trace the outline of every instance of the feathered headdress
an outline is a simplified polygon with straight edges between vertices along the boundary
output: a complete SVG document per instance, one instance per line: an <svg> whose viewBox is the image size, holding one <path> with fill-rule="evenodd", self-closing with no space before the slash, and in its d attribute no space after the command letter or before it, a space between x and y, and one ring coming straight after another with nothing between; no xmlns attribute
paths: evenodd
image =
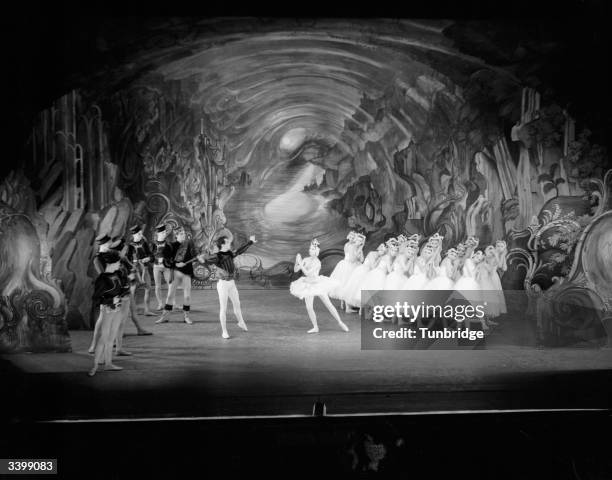
<svg viewBox="0 0 612 480"><path fill-rule="evenodd" d="M447 256L451 253L457 254L458 252L455 248L451 248L447 250L445 256Z"/></svg>
<svg viewBox="0 0 612 480"><path fill-rule="evenodd" d="M385 242L389 246L398 246L399 243L397 238L391 238Z"/></svg>
<svg viewBox="0 0 612 480"><path fill-rule="evenodd" d="M311 242L311 246L318 248L319 248L320 243L319 242L315 237Z"/></svg>
<svg viewBox="0 0 612 480"><path fill-rule="evenodd" d="M444 237L440 235L438 234L440 233L436 233L430 237L428 241L428 242L437 241L442 241Z"/></svg>
<svg viewBox="0 0 612 480"><path fill-rule="evenodd" d="M401 234L397 237L397 239L398 243L403 244L407 242L408 240L408 239L405 235Z"/></svg>

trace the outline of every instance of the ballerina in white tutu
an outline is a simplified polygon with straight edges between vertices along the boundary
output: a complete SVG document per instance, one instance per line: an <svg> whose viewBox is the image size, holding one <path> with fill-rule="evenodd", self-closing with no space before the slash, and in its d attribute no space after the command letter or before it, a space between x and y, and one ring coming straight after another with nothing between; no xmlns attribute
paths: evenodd
<svg viewBox="0 0 612 480"><path fill-rule="evenodd" d="M396 239L389 239L386 243L379 246L379 250L384 247L384 253L379 258L375 266L365 278L360 286L360 295L362 298L362 305L368 301L370 297L365 298L364 291L379 291L384 289L385 281L388 274L391 271L393 259L395 254L392 250L397 251L397 243Z"/></svg>
<svg viewBox="0 0 612 480"><path fill-rule="evenodd" d="M428 272L431 270L432 266L434 251L433 247L428 244L423 244L420 255L414 260L412 273L404 283L402 289L407 290L423 290L426 284L429 280Z"/></svg>
<svg viewBox="0 0 612 480"><path fill-rule="evenodd" d="M428 239L427 244L431 246L434 252L433 255L433 259L432 264L437 268L441 262L441 255L443 244L442 244L444 237L436 233Z"/></svg>
<svg viewBox="0 0 612 480"><path fill-rule="evenodd" d="M392 263L391 272L386 277L384 285L384 290L402 290L405 283L411 273L410 271L412 268L414 250L407 239L400 242L398 253Z"/></svg>
<svg viewBox="0 0 612 480"><path fill-rule="evenodd" d="M294 269L295 272L302 271L305 275L290 284L290 293L300 299L305 301L308 314L313 326L307 333L318 333L319 331L315 312L313 307L314 297L320 298L339 325L345 332L349 331L348 327L343 323L336 309L331 302L328 295L330 291L338 286L337 282L326 276L319 275L321 264L318 258L319 252L319 243L315 238L311 243L309 250L309 257L303 259L299 253L297 253Z"/></svg>
<svg viewBox="0 0 612 480"><path fill-rule="evenodd" d="M361 287L372 271L376 266L380 258L386 253L387 249L385 244L380 244L378 248L368 253L363 263L356 268L348 281L342 294L346 304L357 308L361 308Z"/></svg>
<svg viewBox="0 0 612 480"><path fill-rule="evenodd" d="M503 292L499 293L499 289L495 279L495 275L499 278L497 272L498 262L494 246L490 245L486 247L484 255L484 261L479 265L476 278L480 285L483 295L483 300L487 302L486 309L489 324L496 325L496 321L491 320L501 315L502 309ZM503 307L505 310L505 299Z"/></svg>
<svg viewBox="0 0 612 480"><path fill-rule="evenodd" d="M339 299L341 300L341 308L345 307L341 291L352 274L355 269L363 262L363 254L356 241L357 235L356 231L350 231L347 237L347 241L344 246L344 258L338 262L330 275L330 278L337 282L338 286L330 291L329 296L330 298Z"/></svg>
<svg viewBox="0 0 612 480"><path fill-rule="evenodd" d="M456 247L457 253L457 258L454 263L455 274L453 279L456 283L462 275L463 267L465 260L469 257L466 257L466 246L464 242L460 242Z"/></svg>
<svg viewBox="0 0 612 480"><path fill-rule="evenodd" d="M455 275L455 268L454 264L457 258L457 249L451 248L446 253L445 257L436 269L436 276L426 283L424 289L427 290L453 290L455 282L453 279Z"/></svg>
<svg viewBox="0 0 612 480"><path fill-rule="evenodd" d="M454 289L460 293L473 306L481 305L483 302L483 294L479 283L476 278L478 267L484 260L484 255L482 251L477 251L464 261L463 272L460 278L455 284ZM489 328L484 318L480 319L483 330L488 330ZM470 328L470 321L466 319L466 327Z"/></svg>

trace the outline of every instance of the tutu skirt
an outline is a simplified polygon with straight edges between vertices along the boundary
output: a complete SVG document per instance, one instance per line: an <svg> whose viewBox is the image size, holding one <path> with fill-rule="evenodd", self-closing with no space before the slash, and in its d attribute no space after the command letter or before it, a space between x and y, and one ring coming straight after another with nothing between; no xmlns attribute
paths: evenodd
<svg viewBox="0 0 612 480"><path fill-rule="evenodd" d="M438 275L440 276L435 277L425 284L423 288L425 290L453 290L455 282L450 278L446 276Z"/></svg>
<svg viewBox="0 0 612 480"><path fill-rule="evenodd" d="M384 286L384 290L404 290L404 285L408 279L403 273L394 270L387 275L385 281Z"/></svg>
<svg viewBox="0 0 612 480"><path fill-rule="evenodd" d="M387 273L381 268L375 268L365 277L360 286L359 291L359 306L362 306L361 295L362 291L368 290L373 291L379 291L384 289ZM365 298L363 300L367 302L368 298Z"/></svg>
<svg viewBox="0 0 612 480"><path fill-rule="evenodd" d="M455 284L454 289L458 292L468 301L473 305L480 304L483 300L483 296L480 290L480 286L478 282L472 277L461 277Z"/></svg>
<svg viewBox="0 0 612 480"><path fill-rule="evenodd" d="M339 282L323 275L319 275L315 277L302 277L290 284L290 293L300 299L303 299L308 296L329 295L330 291L331 291L339 286Z"/></svg>
<svg viewBox="0 0 612 480"><path fill-rule="evenodd" d="M337 282L338 286L329 292L329 297L337 299L343 299L343 290L347 282L351 277L356 268L361 264L357 263L352 263L343 258L336 266L332 272L329 278Z"/></svg>
<svg viewBox="0 0 612 480"><path fill-rule="evenodd" d="M352 306L360 306L361 302L361 285L372 270L366 265L362 264L357 266L343 288L340 288L340 298L348 304Z"/></svg>
<svg viewBox="0 0 612 480"><path fill-rule="evenodd" d="M405 280L403 284L402 289L407 290L421 290L425 289L425 285L427 284L429 280L426 274L420 272L412 275Z"/></svg>

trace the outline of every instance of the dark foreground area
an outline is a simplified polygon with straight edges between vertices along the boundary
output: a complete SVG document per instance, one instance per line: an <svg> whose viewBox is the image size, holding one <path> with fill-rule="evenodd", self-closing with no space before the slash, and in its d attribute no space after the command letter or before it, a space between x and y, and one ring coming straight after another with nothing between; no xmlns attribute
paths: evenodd
<svg viewBox="0 0 612 480"><path fill-rule="evenodd" d="M590 480L612 478L612 458L609 454L610 410L583 412L449 414L393 416L312 417L202 420L189 419L106 422L50 423L15 423L4 426L0 446L3 458L57 458L59 478L209 478L213 475L263 475L281 473L294 477L305 474L329 475L338 474L354 474L360 476L401 475L405 478L452 478Z"/></svg>

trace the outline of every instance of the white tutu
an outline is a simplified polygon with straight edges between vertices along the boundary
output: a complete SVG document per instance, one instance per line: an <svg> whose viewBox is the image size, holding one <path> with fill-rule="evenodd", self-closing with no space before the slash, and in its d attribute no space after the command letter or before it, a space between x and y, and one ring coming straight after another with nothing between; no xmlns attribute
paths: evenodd
<svg viewBox="0 0 612 480"><path fill-rule="evenodd" d="M401 289L406 290L423 290L429 279L426 273L422 268L419 262L415 262L413 274L405 280Z"/></svg>
<svg viewBox="0 0 612 480"><path fill-rule="evenodd" d="M366 257L364 263L357 266L353 271L345 286L340 288L340 298L342 299L348 304L352 306L361 306L361 285L370 273L377 257L377 252L370 252Z"/></svg>
<svg viewBox="0 0 612 480"><path fill-rule="evenodd" d="M477 277L478 282L482 291L482 300L487 303L485 308L487 315L493 318L500 316L502 312L502 301L505 309L505 300L503 296L503 292L498 291L494 282L494 280L486 265L483 265ZM500 298L500 294L501 292L501 299Z"/></svg>
<svg viewBox="0 0 612 480"><path fill-rule="evenodd" d="M295 281L291 282L289 290L291 294L300 299L303 299L308 296L329 295L329 292L339 286L338 282L326 276L320 275L315 276L302 277Z"/></svg>
<svg viewBox="0 0 612 480"><path fill-rule="evenodd" d="M483 296L480 290L480 285L475 277L476 266L471 259L466 259L463 269L464 273L454 285L454 290L458 291L467 300L473 305L481 304L483 300Z"/></svg>
<svg viewBox="0 0 612 480"><path fill-rule="evenodd" d="M449 258L445 258L442 263L437 269L437 275L425 284L424 290L453 290L454 285L455 283L452 278L452 262Z"/></svg>
<svg viewBox="0 0 612 480"><path fill-rule="evenodd" d="M384 290L402 290L403 286L406 282L408 278L406 276L403 272L396 270L391 271L386 277L384 285Z"/></svg>
<svg viewBox="0 0 612 480"><path fill-rule="evenodd" d="M379 291L384 289L384 287L387 275L387 261L383 258L380 262L378 266L372 270L365 278L361 284L359 294L361 299L361 293L362 292L367 290L372 291ZM361 300L360 301L359 305L361 305Z"/></svg>
<svg viewBox="0 0 612 480"><path fill-rule="evenodd" d="M329 294L330 298L343 299L343 290L347 282L351 277L356 268L360 265L358 262L352 262L346 259L339 261L329 277L338 283L338 287L333 289Z"/></svg>

